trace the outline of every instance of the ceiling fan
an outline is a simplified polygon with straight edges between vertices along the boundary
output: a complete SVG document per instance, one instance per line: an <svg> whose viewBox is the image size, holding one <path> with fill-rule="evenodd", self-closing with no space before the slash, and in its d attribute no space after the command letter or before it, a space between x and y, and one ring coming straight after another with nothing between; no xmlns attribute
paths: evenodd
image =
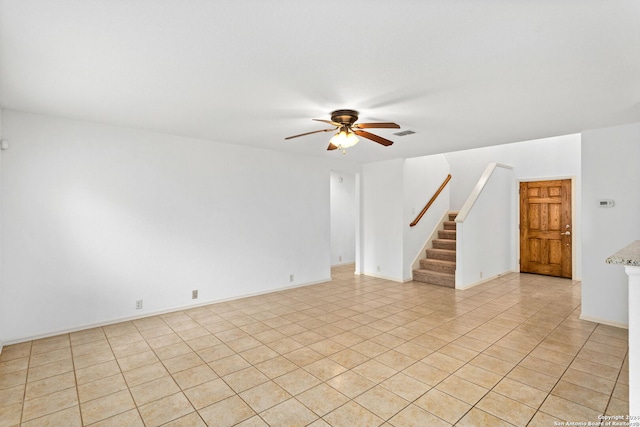
<svg viewBox="0 0 640 427"><path fill-rule="evenodd" d="M331 120L317 119L311 119L313 120L331 124L333 128L318 130L286 137L285 140L291 139L316 133L338 131L331 139L327 150L333 150L340 149L345 153L345 149L354 146L359 140L356 135L373 141L385 146L393 145L393 141L387 139L371 133L362 129L375 128L393 128L397 129L401 128L398 124L391 122L367 123L355 123L358 119L358 111L347 109L342 109L331 112Z"/></svg>

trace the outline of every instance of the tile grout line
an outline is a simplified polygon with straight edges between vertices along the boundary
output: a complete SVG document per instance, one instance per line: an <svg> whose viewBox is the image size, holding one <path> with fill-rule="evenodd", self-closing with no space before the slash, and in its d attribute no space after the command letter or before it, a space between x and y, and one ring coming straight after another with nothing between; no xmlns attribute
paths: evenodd
<svg viewBox="0 0 640 427"><path fill-rule="evenodd" d="M549 349L541 345L556 332L561 333L554 341L566 340L565 334L570 334L572 330L579 336L582 342L574 354L559 352L571 358L560 374L547 375L555 377L555 381L549 392L540 390L546 394L537 408L518 401L514 402L533 409L534 413L526 424L531 424L538 413L550 415L540 410L562 378L594 335L603 336L594 342L606 346L605 340L608 334L598 334L598 323L591 330L573 327L575 313L580 307L575 298L576 292L568 291L569 299L567 303L562 305L563 311L571 307L559 321L554 320L554 328L547 331L545 327L539 330L547 333L538 338L539 334L536 328L535 321L548 312L553 303L546 296L546 303L538 305L544 301L535 297L532 288L536 281L523 281L501 280L483 292L479 291L460 299L460 293L446 293L433 289L421 289L404 284L400 287L385 286L386 282L376 280L361 282L333 279L328 286L309 287L307 293L299 290L291 292L279 292L276 297L262 299L251 297L242 301L214 304L201 308L218 306L218 310L209 309L201 314L199 309L182 310L162 316L152 316L161 320L165 327L179 338L179 342L189 348L188 354L194 354L202 363L196 366L208 366L222 382L232 390L233 394L252 410L253 414L246 419L256 417L268 424L262 413L284 402L280 402L258 412L223 378L210 365L219 358L207 363L197 351L223 345L247 364L246 367L229 372L227 376L245 369L253 368L264 374L257 366L257 364L280 357L292 363L297 367L293 370L300 370L317 379L319 383L288 398L293 400L313 413L317 420L323 420L328 423L325 417L351 403L360 406L369 413L387 422L405 410L434 389L471 406L453 424L457 424L475 408L481 411L476 405L490 393L493 392L510 399L510 397L496 391L496 387L527 358L531 356L538 349L557 351L554 342ZM334 378L347 372L357 375L362 375L354 369L370 361L376 361L395 372L389 378L404 373L429 388L411 401L399 395L398 396L409 403L391 415L382 416L359 404L356 399L379 386L393 394L394 392L381 385L385 380L380 381L363 377L372 382L371 386L350 398L327 383ZM295 362L287 357L290 353L305 349L314 351L313 345L323 341L330 341L344 348L327 354L320 352L321 358L315 361L329 360L346 367L332 359L332 355L349 350L366 359L329 378L324 379L306 368L315 362L307 363L302 360ZM500 378L474 404L470 404L453 394L436 388L466 366L478 368L494 374ZM321 416L299 400L299 395L322 384L333 388L348 400ZM438 364L432 365L422 360L433 354L438 353L448 355L440 351L451 344L459 345L473 353L473 357L461 359L452 357L462 365L452 370L444 369ZM172 374L168 366L179 367L179 361L169 363L170 360L179 358L183 355L174 356L167 351L163 360L157 351L164 346L155 348L149 346L148 338L143 334L143 330L151 329L131 320L132 325L172 380L176 384L174 375L187 369L181 368ZM421 362L432 368L446 371L446 376L431 385L405 372ZM471 364L481 355L494 358L498 361L515 365L503 374L494 372L483 365ZM518 332L521 336L535 339L533 347L525 353L512 349L517 347L519 335L515 335L508 348L497 344L514 332ZM197 327L203 328L207 332L205 336L215 338L219 343L196 349L188 342L200 338L194 334L182 334ZM492 337L480 335L492 333L485 327L501 315L508 315L503 320L509 320L509 315L518 316L513 318L515 325L505 326L498 323L493 324L509 331ZM122 369L123 358L142 353L138 348L132 355L115 358L115 342L111 338L127 335L108 335L102 326L101 331L117 366L119 374L124 376ZM26 375L22 393L20 420L22 424L26 401L28 380L34 355L34 343L30 341ZM80 402L77 367L75 358L77 349L72 343L71 334L65 334L69 340L71 358L80 418L82 421L82 408ZM265 342L255 337L259 332L262 327L268 328L263 331L278 332L289 325L295 325L303 331L296 332L293 326L279 339ZM390 365L381 362L376 358L393 351L408 358L412 362L405 367L403 363ZM275 355L254 364L245 352L257 347L264 347L271 350ZM628 347L619 367L615 380L610 380L613 386L603 413L605 413L612 401L614 393L623 374L624 365L628 352ZM516 363L503 359L508 357L509 353L496 353L505 356L503 357L486 353L492 348L501 348L524 355ZM413 340L426 335L442 341L438 348L425 347ZM270 344L287 339L300 345L299 349L287 350L281 353L286 348L274 349ZM140 407L133 397L132 391L125 379L128 394L134 403L139 419L144 423ZM228 345L245 337L249 337L256 340L256 346L243 347L247 343L237 342L232 346ZM223 341L217 337L220 333L233 330L246 334L242 337L233 338L233 332L229 332ZM535 311L531 312L523 306L523 301L533 297ZM357 347L363 343L370 343L386 348L383 352L378 354L374 347ZM186 323L176 320L180 316L187 317L197 326L185 329ZM339 328L335 325L347 320L351 321L345 324L349 327L339 332L332 331L330 327ZM267 380L257 385L251 386L248 390L286 375L292 371L288 371L274 378L266 374ZM551 291L551 297L556 286L550 283L541 283L545 289ZM188 402L201 421L205 420L188 397ZM459 303L463 312L452 313L450 307ZM457 340L464 337L478 341L478 345L473 341L455 344ZM371 325L386 318L394 321L387 321L387 325L380 323L380 329ZM429 333L436 330L449 333L450 335L435 336ZM411 342L418 347L398 350L398 348ZM424 356L416 356L420 352L418 346L429 352ZM428 305L436 301L437 308L430 310ZM492 313L487 317L480 314L487 309ZM222 329L206 327L219 323ZM584 404L569 399L572 403L587 408ZM503 303L507 303L508 307L495 311ZM183 386L178 385L178 390L186 396ZM465 323L472 325L471 329L461 328ZM279 319L268 324L263 321L267 319ZM539 368L529 368L534 372L543 373ZM335 337L343 334L343 339L335 342ZM175 315L176 321L169 322L170 315ZM108 416L105 420L119 415L125 412L118 412L118 414ZM339 311L348 315L338 318ZM447 325L457 325L452 329L446 329ZM521 343L528 347L527 338ZM202 319L212 319L216 317L216 321L207 321ZM260 314L269 312L268 318ZM525 326L534 328L532 329L519 329ZM142 384L146 384L154 380L145 380ZM253 329L244 326L256 325ZM586 362L597 363L585 358ZM478 333L479 338L475 337L474 332ZM211 314L211 318L207 317L207 312ZM300 334L318 334L304 336ZM504 368L498 365L499 371ZM612 333L611 338L617 338ZM331 309L332 304L337 308ZM429 317L431 321L424 321ZM385 335L388 339L382 340ZM480 351L475 349L483 347ZM487 294L491 299L486 299ZM351 334L352 339L346 334ZM396 330L396 334L390 333ZM297 335L301 337L292 338ZM373 339L379 337L378 341ZM432 378L437 379L439 375ZM536 282L546 282L541 280ZM438 416L429 412L433 416Z"/></svg>
<svg viewBox="0 0 640 427"><path fill-rule="evenodd" d="M486 393L484 393L482 397L480 397L476 403L472 405L470 405L471 407L459 417L457 421L453 424L454 426L462 420L472 409L476 408L476 405L494 389L496 385L500 383L500 381L499 381L490 389L488 389ZM464 367L470 364L470 362L480 355L485 353L486 349L485 350L478 352L478 354L468 361L463 365L450 374L445 378L437 383L436 385L431 388L435 390L437 386L453 375ZM496 317L506 312L511 308L517 304L513 304L513 305L492 317L491 320L488 320L479 325L461 336L461 337L466 336L473 331L484 325L488 323ZM525 323L528 319L519 323L518 327L513 328L510 332L501 337L500 339L504 338L507 335L515 330L520 326ZM505 378L508 374L510 372L514 369L520 364L518 363L506 373L503 375L501 380ZM479 309L484 305L491 303L493 300L489 301L484 304L475 308L470 311L474 311ZM493 347L491 346L497 345L498 340L491 344L487 348ZM532 350L524 356L521 360L521 361L529 355L534 350ZM502 421L507 422L508 424L512 424L510 422L499 417L496 417L502 419ZM450 394L443 391L443 393L444 393L452 397L458 399L454 396L451 396ZM534 315L532 313L532 315L528 317L530 318ZM475 351L474 349L470 349L470 350ZM493 374L492 370L487 372L492 372ZM541 309L536 312L536 313L540 311ZM456 319L452 319L451 321L455 320ZM499 360L503 360L498 358L497 358ZM444 420L442 420L446 422L448 421ZM481 368L479 369L483 369L485 368ZM501 374L497 374L495 375L499 375ZM474 383L475 385L479 385ZM480 409L478 408L478 410L482 410ZM437 417L441 419L443 418ZM483 388L485 387L479 386L482 387ZM445 346L441 347L442 348ZM502 347L505 348L507 347ZM438 351L437 349L436 352ZM511 362L506 362L509 363Z"/></svg>
<svg viewBox="0 0 640 427"><path fill-rule="evenodd" d="M23 423L25 404L26 404L26 400L27 386L29 377L29 373L31 366L31 360L33 353L33 342L30 342L29 351L28 361L26 370L27 370L25 377L24 388L23 392L22 405L20 416L20 420L19 424L21 425Z"/></svg>
<svg viewBox="0 0 640 427"><path fill-rule="evenodd" d="M462 367L466 366L469 362L466 362L465 364L448 375L443 380L439 381L436 385L432 386L428 384L424 383L425 385L429 386L429 389L411 401L409 401L409 405L413 404L431 390L436 389L437 385L441 383L448 378L453 375L459 370L463 368ZM350 398L350 400L342 405L336 408L329 412L330 413L338 409L343 406L352 401L356 401L354 399L364 394L368 391L372 388L371 386L371 388L364 391L357 396L354 397L354 398ZM412 366L413 366L419 363L422 359L418 360L415 361L415 362L401 370L396 373L401 373ZM446 322L445 323L430 329L431 330L436 329L447 324L448 323L452 322L461 316L459 316ZM470 332L485 324L489 322L489 320L487 320L468 332L462 335L461 336L461 337L466 335ZM429 354L437 353L440 349L453 342L454 341L452 341L448 343L443 345L430 353ZM383 421L387 422L396 415L404 410L404 408L402 408L396 413L392 416L385 420ZM475 407L475 405L471 405L471 408L460 417L457 422L465 416L469 411ZM477 307L464 314L466 314L479 309L482 305ZM393 350L398 347L402 345L403 344L399 344L399 345L389 349L387 351ZM419 336L429 333L427 332L421 333ZM509 309L506 309L499 313L503 313ZM349 347L349 349L353 347L358 344L356 344ZM399 326L391 330L393 330L403 326ZM448 395L450 395L448 393L444 392L442 392ZM423 304L418 304L420 305L416 305L416 306L420 306ZM405 342L409 342L412 340L407 340L409 341L405 341ZM352 367L349 371L353 371ZM485 395L489 393L489 389ZM484 352L479 352L480 355ZM437 417L441 420L443 418ZM381 333L377 335L376 336L383 334ZM405 310L403 311L408 311L409 309ZM376 358L374 358L369 359L372 360ZM450 396L454 398L456 397L454 396ZM445 420L444 420L442 421L449 422ZM356 366L356 367L361 365L361 364ZM484 305L488 303L490 302L483 304ZM521 322L521 324L523 323L525 322ZM436 416L438 415L432 414ZM324 419L324 415L322 418ZM469 349L472 350L474 349ZM353 350L356 351L358 350ZM429 355L425 356L426 357ZM362 362L365 363L367 362Z"/></svg>
<svg viewBox="0 0 640 427"><path fill-rule="evenodd" d="M490 389L473 405L458 419L454 425L456 424L462 419L474 408L476 408L477 403L478 403L491 392L492 392L502 379L506 378L509 373L519 366L519 363L532 353L542 342L566 320L572 315L575 310L575 307L562 321L558 323L556 327L546 334L544 338L540 340L538 344L531 350L527 353L525 355L517 364L506 373L504 375L498 374L496 375L501 375L502 377L503 378ZM546 304L528 317L527 320L520 322L518 326L513 328L510 332L510 333L514 331L534 316L541 311L551 303ZM524 404L524 405L529 407L535 410L537 412L534 412L531 418L527 423L527 425L529 424L542 405L546 399L551 393L551 390L547 395L543 401L538 407L539 408L533 408L528 405ZM434 386L431 388L435 388L449 377L454 374L465 366L469 364L473 359L471 359L462 366L448 376L444 379ZM463 335L461 336L465 336L474 330L487 323L491 321L489 320L482 323L482 324ZM475 359L478 355L483 354L486 350L486 349L478 353L474 358ZM487 347L488 348L494 345L497 345L497 341ZM512 424L507 420L505 420L499 417L497 417L510 424ZM505 312L509 310L510 309L505 309L507 310L503 310L500 314ZM470 311L474 311L483 306L480 306L475 309ZM561 375L556 383L556 384L560 381ZM498 316L499 314L496 314L498 315L492 317L492 319ZM492 301L485 303L485 305L491 302ZM567 368L568 370L568 365L565 369L565 372ZM443 393L450 395L448 393L444 392ZM501 395L503 394L496 392L497 393ZM574 360L575 358L577 356L574 356ZM455 396L450 396L455 398ZM503 335L503 337L501 339L505 337ZM483 369L485 368L481 368L479 369ZM493 371L489 371L487 372L491 372ZM508 335L507 333L505 336ZM480 410L482 409L477 408ZM446 423L446 420L442 420L445 421ZM472 350L474 349L469 349ZM517 402L520 403L522 402Z"/></svg>
<svg viewBox="0 0 640 427"><path fill-rule="evenodd" d="M545 413L545 414L553 416L552 414L548 414L540 410L540 409L551 395L553 391L560 382L565 374L576 359L581 350L582 350L589 340L589 339L594 333L597 328L598 323L590 333L588 337L580 347L580 348L572 358L570 362L559 377L553 387L538 407L537 411ZM572 402L582 406L586 406L580 403L572 401ZM567 316L565 320L573 314L573 310L572 313ZM558 328L556 327L554 330Z"/></svg>
<svg viewBox="0 0 640 427"><path fill-rule="evenodd" d="M122 377L124 381L127 386L127 391L131 399L135 406L137 411L140 418L144 422L142 415L139 410L139 407L132 394L131 389L124 375L121 364L115 354L113 345L107 333L104 329L104 327L100 327L104 335L110 350L118 367L119 373ZM102 420L96 421L98 422L103 421L107 419L112 418L126 412L127 411L123 411ZM132 321L131 323L138 331L138 329ZM103 398L107 396L102 396L99 398ZM82 419L83 426L85 425ZM118 392L114 392L113 395Z"/></svg>
<svg viewBox="0 0 640 427"><path fill-rule="evenodd" d="M527 353L525 355L520 361L520 362L516 363L514 367L504 374L495 374L497 375L501 375L502 378L495 384L474 404L454 423L454 426L468 414L472 409L476 408L478 403L491 392L495 389L495 388L503 379L507 377L507 375L517 367L518 367L521 361L522 361L528 356L537 348L539 344L537 344L534 348ZM501 337L500 339L504 338L504 337L517 329L530 319L536 314L540 312L545 307L551 303L546 304L546 305L530 315L526 320L520 322L518 326L513 328L510 332ZM477 327L468 332L461 336L466 336L471 332L488 323L496 317L503 313L507 312L511 308L517 304L515 304L494 316L489 320L486 321ZM462 366L448 376L454 375L458 371L469 364L474 359L480 355L485 353L486 349L478 353L479 354L472 359L467 362ZM492 347L492 346L496 345L500 347L507 348L497 345L498 340L491 344L488 348ZM495 416L505 422L512 424L507 420L505 420L493 414L490 415ZM549 336L557 327L553 329L553 330L546 335L545 338ZM435 388L447 378L441 380L436 386L432 387ZM535 415L535 411L531 418L527 423L528 424ZM563 321L567 319L571 314L570 312ZM493 300L492 300L482 305L490 304ZM499 360L509 363L512 362L505 361L496 357ZM537 412L538 408L532 408ZM479 307L471 311L478 309L483 306L479 306ZM502 395L501 393L495 392L498 394ZM530 407L529 405L523 404L526 406ZM562 322L558 323L559 326ZM541 343L544 339L540 341ZM479 369L484 369L483 367ZM487 372L492 372L491 370ZM508 398L508 396L503 396ZM479 410L483 409L477 408ZM522 403L517 401L515 402ZM443 392L447 394L449 393Z"/></svg>
<svg viewBox="0 0 640 427"><path fill-rule="evenodd" d="M75 363L73 343L71 338L71 334L68 333L71 358L75 387L78 408L78 412L80 416L80 421L83 426L84 424L83 418L83 414L79 392L79 387L77 379L77 375Z"/></svg>

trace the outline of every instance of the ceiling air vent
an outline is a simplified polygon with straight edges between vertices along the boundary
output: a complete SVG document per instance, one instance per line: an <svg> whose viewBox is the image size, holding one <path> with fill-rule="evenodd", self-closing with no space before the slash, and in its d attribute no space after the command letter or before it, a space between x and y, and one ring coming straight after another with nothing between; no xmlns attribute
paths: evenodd
<svg viewBox="0 0 640 427"><path fill-rule="evenodd" d="M413 134L417 133L416 132L411 130L404 130L406 131L402 131L394 133L393 134L397 136L405 136Z"/></svg>

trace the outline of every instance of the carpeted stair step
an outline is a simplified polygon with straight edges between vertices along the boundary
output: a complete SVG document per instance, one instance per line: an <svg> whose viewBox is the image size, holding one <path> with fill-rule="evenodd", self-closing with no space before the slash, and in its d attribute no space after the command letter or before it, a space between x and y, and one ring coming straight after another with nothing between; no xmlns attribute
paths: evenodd
<svg viewBox="0 0 640 427"><path fill-rule="evenodd" d="M455 240L445 239L434 239L432 242L432 247L436 249L439 249L456 250L456 242Z"/></svg>
<svg viewBox="0 0 640 427"><path fill-rule="evenodd" d="M455 274L450 274L422 269L418 269L413 271L413 280L425 283L453 288L455 287Z"/></svg>
<svg viewBox="0 0 640 427"><path fill-rule="evenodd" d="M456 252L456 238L457 236L455 219L458 213L451 211L448 215L448 221L443 221L444 230L438 230L438 238L432 241L432 248L426 250L426 259L419 259L420 268L413 271L413 280L419 282L441 286L455 288Z"/></svg>
<svg viewBox="0 0 640 427"><path fill-rule="evenodd" d="M447 230L456 230L456 222L454 221L444 221L444 229Z"/></svg>
<svg viewBox="0 0 640 427"><path fill-rule="evenodd" d="M447 261L435 259L419 259L420 269L429 270L434 272L438 272L450 274L455 274L456 265L456 261Z"/></svg>
<svg viewBox="0 0 640 427"><path fill-rule="evenodd" d="M456 230L439 230L438 232L438 236L440 239L455 240L456 240Z"/></svg>
<svg viewBox="0 0 640 427"><path fill-rule="evenodd" d="M432 259L456 262L456 251L449 250L443 249L435 249L431 248L426 250L426 254L428 259Z"/></svg>

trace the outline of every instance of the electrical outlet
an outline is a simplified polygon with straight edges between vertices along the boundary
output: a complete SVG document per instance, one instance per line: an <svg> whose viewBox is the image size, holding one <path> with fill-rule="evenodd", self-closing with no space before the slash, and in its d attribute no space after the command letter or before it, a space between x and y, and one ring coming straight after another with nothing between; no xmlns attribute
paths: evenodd
<svg viewBox="0 0 640 427"><path fill-rule="evenodd" d="M380 272L380 267L378 264L377 268L377 272Z"/></svg>
<svg viewBox="0 0 640 427"><path fill-rule="evenodd" d="M481 270L480 274L480 278L483 278L483 273Z"/></svg>
<svg viewBox="0 0 640 427"><path fill-rule="evenodd" d="M198 290L192 290L192 299L197 299L198 297Z"/></svg>
<svg viewBox="0 0 640 427"><path fill-rule="evenodd" d="M138 310L143 308L143 300L137 300L136 303L136 309Z"/></svg>
<svg viewBox="0 0 640 427"><path fill-rule="evenodd" d="M290 282L294 282L294 275L292 274L290 274L289 279Z"/></svg>
<svg viewBox="0 0 640 427"><path fill-rule="evenodd" d="M342 256L340 256L338 257L340 262L342 261Z"/></svg>

